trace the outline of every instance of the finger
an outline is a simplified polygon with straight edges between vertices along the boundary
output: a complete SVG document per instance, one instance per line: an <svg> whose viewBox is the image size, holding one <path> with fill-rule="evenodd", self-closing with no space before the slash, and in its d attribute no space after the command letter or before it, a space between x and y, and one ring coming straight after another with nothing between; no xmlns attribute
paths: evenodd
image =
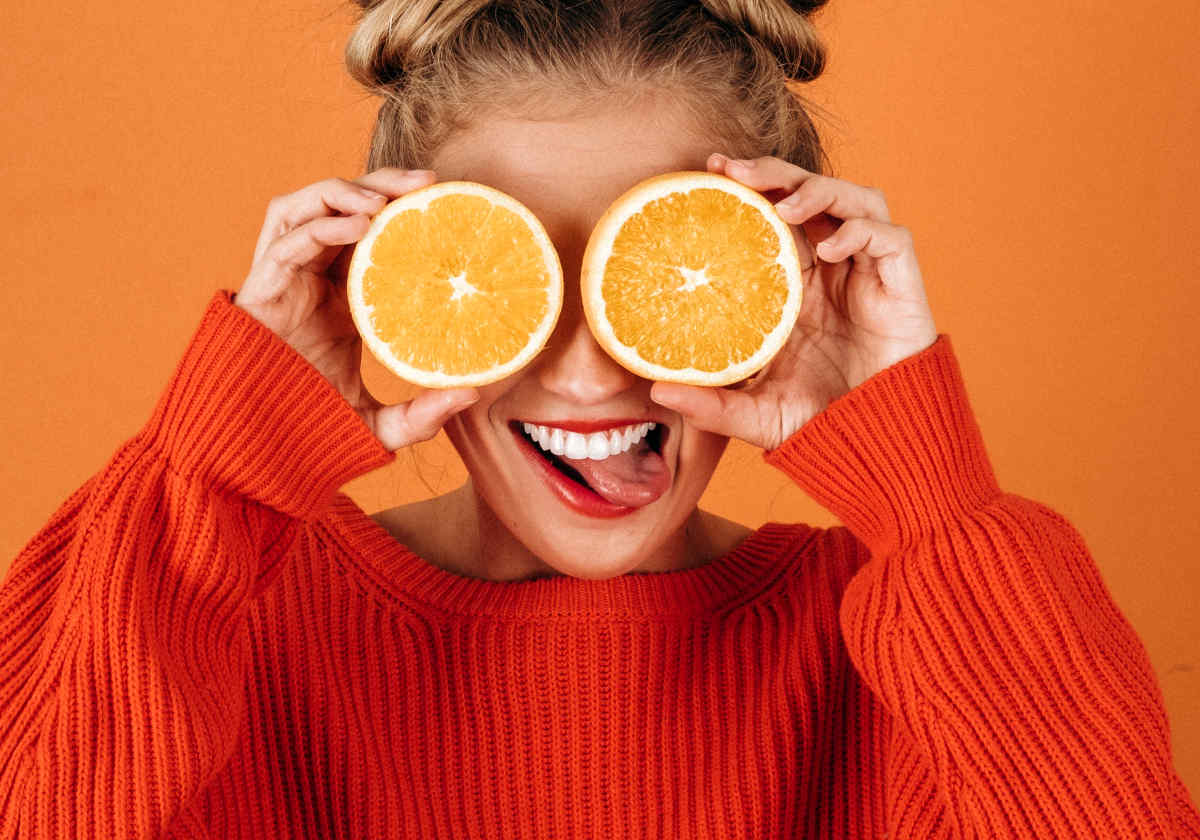
<svg viewBox="0 0 1200 840"><path fill-rule="evenodd" d="M796 191L775 205L776 210L784 220L792 224L801 224L818 215L847 220L854 218L865 218L883 222L890 222L890 214L881 191L871 187L865 187L825 176L818 176L800 185Z"/></svg>
<svg viewBox="0 0 1200 840"><path fill-rule="evenodd" d="M375 434L389 451L433 438L451 416L477 401L479 396L476 388L457 388L442 390L428 390L405 402L380 408L376 414Z"/></svg>
<svg viewBox="0 0 1200 840"><path fill-rule="evenodd" d="M880 263L878 269L884 284L890 288L903 288L907 278L919 276L912 235L908 229L901 226L860 218L850 220L843 224L834 235L818 244L817 253L820 258L828 262L835 262L860 254L875 260L893 259Z"/></svg>
<svg viewBox="0 0 1200 840"><path fill-rule="evenodd" d="M387 196L367 187L338 178L332 178L312 184L293 193L271 199L255 251L254 261L258 261L276 239L310 221L319 217L341 214L347 215L362 214L372 215L380 211L388 201Z"/></svg>
<svg viewBox="0 0 1200 840"><path fill-rule="evenodd" d="M364 215L317 218L275 240L268 248L247 282L247 286L253 286L252 292L267 300L283 292L302 268L316 272L323 271L345 245L359 240L369 228L370 218Z"/></svg>
<svg viewBox="0 0 1200 840"><path fill-rule="evenodd" d="M775 167L772 172L760 166L759 159L732 159L720 154L715 154L709 157L709 167L722 174L756 190L773 203L782 200L792 193L802 182L804 176L813 174L797 166L794 172L782 171Z"/></svg>
<svg viewBox="0 0 1200 840"><path fill-rule="evenodd" d="M651 387L650 398L657 403L677 412L691 424L702 430L733 437L744 437L748 429L756 428L759 422L756 397L745 391L726 388L695 386L678 383L654 382Z"/></svg>
<svg viewBox="0 0 1200 840"><path fill-rule="evenodd" d="M409 170L392 167L382 167L359 177L353 182L363 187L384 194L390 198L394 198L436 181L436 173L432 170Z"/></svg>
<svg viewBox="0 0 1200 840"><path fill-rule="evenodd" d="M798 224L819 213L826 213L839 219L865 217L890 223L890 213L881 190L833 177L811 172L797 165L773 156L732 161L725 166L725 174L761 192L780 190L789 195L775 205L781 216L790 223Z"/></svg>
<svg viewBox="0 0 1200 840"><path fill-rule="evenodd" d="M832 236L844 222L824 213L820 213L800 223L799 227L803 230L808 242L813 244L814 253L816 244Z"/></svg>

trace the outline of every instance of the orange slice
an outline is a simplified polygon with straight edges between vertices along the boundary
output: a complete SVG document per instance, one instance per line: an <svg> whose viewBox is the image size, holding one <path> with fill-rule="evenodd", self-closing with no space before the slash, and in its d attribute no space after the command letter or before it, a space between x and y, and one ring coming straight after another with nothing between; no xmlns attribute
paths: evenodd
<svg viewBox="0 0 1200 840"><path fill-rule="evenodd" d="M763 367L782 348L798 317L802 296L802 264L791 228L762 194L723 175L683 170L653 177L637 184L614 201L592 231L583 258L580 283L585 314L594 337L618 363L644 378L708 386L726 385L741 380Z"/></svg>
<svg viewBox="0 0 1200 840"><path fill-rule="evenodd" d="M561 312L563 292L562 270L557 252L540 221L527 207L505 193L474 181L449 181L418 188L394 200L375 216L365 236L356 244L347 274L347 294L352 317L365 345L384 367L403 379L430 388L476 386L502 379L528 363L545 345Z"/></svg>

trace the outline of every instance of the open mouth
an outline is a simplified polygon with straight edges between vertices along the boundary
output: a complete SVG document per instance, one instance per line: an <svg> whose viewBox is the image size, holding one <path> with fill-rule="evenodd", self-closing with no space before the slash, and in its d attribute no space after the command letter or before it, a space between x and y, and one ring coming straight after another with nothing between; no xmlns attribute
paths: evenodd
<svg viewBox="0 0 1200 840"><path fill-rule="evenodd" d="M551 464L554 468L573 481L589 489L594 490L579 471L572 467L569 461L543 448L539 442L525 431L521 421L510 421L509 426L514 432L522 437L529 443L536 453ZM655 427L647 432L641 443L634 446L648 445L653 452L661 455L668 431L666 425L658 422Z"/></svg>

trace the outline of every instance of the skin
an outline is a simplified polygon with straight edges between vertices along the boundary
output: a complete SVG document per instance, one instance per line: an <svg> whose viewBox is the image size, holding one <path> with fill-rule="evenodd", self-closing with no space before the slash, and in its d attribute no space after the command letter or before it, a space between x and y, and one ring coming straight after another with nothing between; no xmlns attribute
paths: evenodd
<svg viewBox="0 0 1200 840"><path fill-rule="evenodd" d="M696 507L728 443L729 436L697 429L650 399L651 381L632 374L611 359L590 334L579 294L580 265L590 231L610 204L636 183L655 174L684 169L703 170L714 140L686 129L685 113L662 99L568 120L490 119L452 137L430 163L439 181L472 180L500 189L528 206L545 227L558 252L564 275L564 307L546 347L530 364L509 377L477 389L480 400L451 417L443 428L468 469L469 481L450 494L376 514L375 520L424 558L444 568L475 577L508 581L564 574L585 578L606 578L634 571L665 571L696 566L729 552L751 530ZM520 454L508 424L511 419L592 419L610 417L645 417L669 427L663 454L672 476L671 488L659 499L620 519L597 519L574 512L556 499Z"/></svg>
<svg viewBox="0 0 1200 840"><path fill-rule="evenodd" d="M636 571L666 571L698 566L733 549L750 530L698 509L697 504L731 436L768 450L779 446L828 405L879 372L930 347L938 337L909 230L893 223L881 190L818 174L771 156L730 163L713 137L689 127L683 110L662 98L632 102L562 121L484 120L448 141L431 164L440 180L473 180L494 186L526 204L544 224L563 262L565 289L563 311L545 351L525 368L502 381L478 388L479 401L452 415L443 427L471 475L463 487L443 497L377 514L377 520L419 554L442 567L476 577L506 581L565 574L585 578L604 578ZM765 194L792 228L804 266L804 299L797 323L785 346L761 372L731 387L709 388L652 382L630 373L610 359L589 333L578 293L579 266L589 233L609 204L641 179L675 170L708 170L733 178ZM670 429L663 455L674 478L667 494L634 514L615 520L592 519L572 512L556 500L522 460L507 424L510 419L587 419L614 416L646 417Z"/></svg>

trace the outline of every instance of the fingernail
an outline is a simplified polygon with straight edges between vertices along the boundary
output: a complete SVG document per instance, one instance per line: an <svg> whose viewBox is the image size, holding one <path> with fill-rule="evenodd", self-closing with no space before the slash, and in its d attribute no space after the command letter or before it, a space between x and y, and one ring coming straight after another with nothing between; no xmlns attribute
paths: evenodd
<svg viewBox="0 0 1200 840"><path fill-rule="evenodd" d="M365 196L371 199L378 200L382 199L386 200L385 196L376 192L370 190L364 189L362 191Z"/></svg>
<svg viewBox="0 0 1200 840"><path fill-rule="evenodd" d="M669 408L674 407L677 401L673 397L669 389L659 386L652 387L649 395L651 400L659 404Z"/></svg>
<svg viewBox="0 0 1200 840"><path fill-rule="evenodd" d="M715 152L711 157L717 166L724 168L728 164L730 159L725 156Z"/></svg>

